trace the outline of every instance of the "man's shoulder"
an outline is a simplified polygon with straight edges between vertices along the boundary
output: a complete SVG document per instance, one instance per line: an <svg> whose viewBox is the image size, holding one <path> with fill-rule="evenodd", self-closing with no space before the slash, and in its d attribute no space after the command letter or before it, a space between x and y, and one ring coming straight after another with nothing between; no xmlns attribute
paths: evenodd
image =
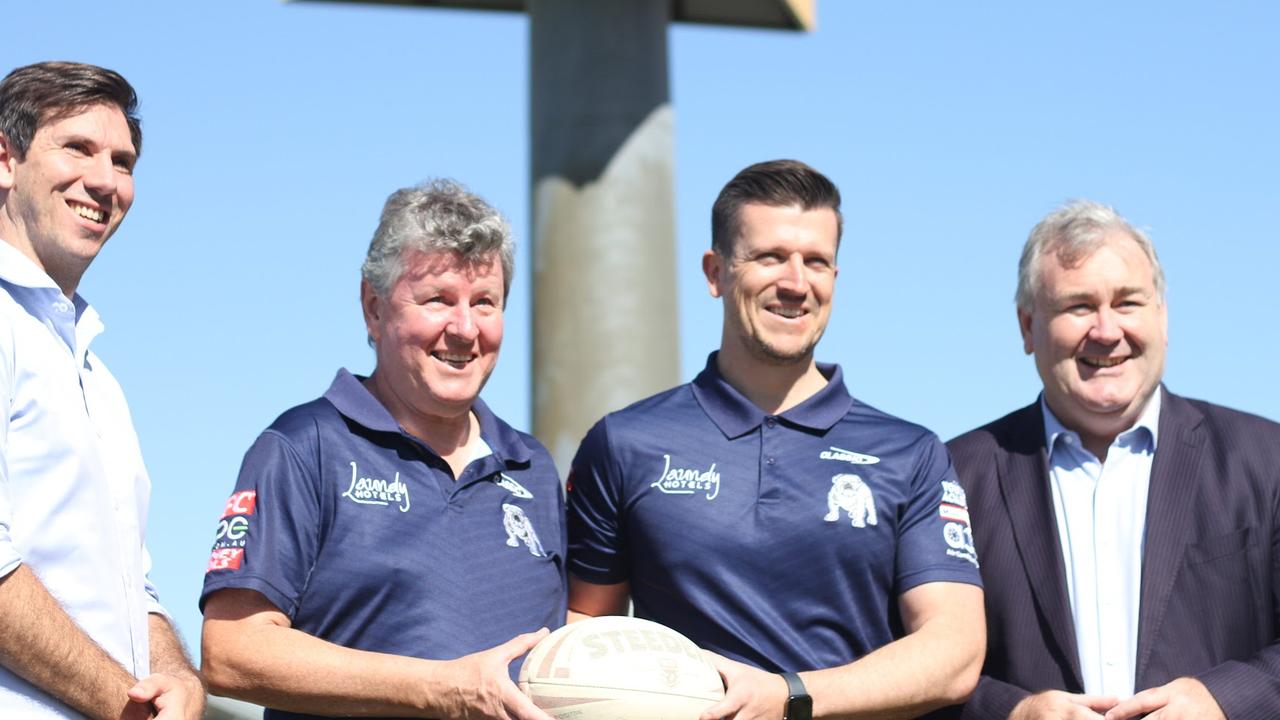
<svg viewBox="0 0 1280 720"><path fill-rule="evenodd" d="M309 442L317 439L320 433L330 429L348 434L349 430L334 405L323 396L290 408L279 415L265 430L263 434L279 437L293 443Z"/></svg>
<svg viewBox="0 0 1280 720"><path fill-rule="evenodd" d="M848 410L832 429L836 434L851 430L859 432L870 430L879 435L894 435L915 442L923 439L932 440L937 437L933 431L922 425L872 406L854 397Z"/></svg>
<svg viewBox="0 0 1280 720"><path fill-rule="evenodd" d="M652 426L654 416L669 417L695 412L701 413L691 389L691 383L685 383L639 400L621 409L606 414L600 422L609 425L611 431L626 428L640 429Z"/></svg>
<svg viewBox="0 0 1280 720"><path fill-rule="evenodd" d="M1280 444L1280 423L1258 415L1202 400L1180 396L1166 391L1165 402L1168 414L1162 417L1162 422L1168 421L1180 426L1190 426L1201 425L1213 434L1235 443L1261 441L1271 444Z"/></svg>
<svg viewBox="0 0 1280 720"><path fill-rule="evenodd" d="M998 450L1011 451L1018 449L1026 450L1031 446L1043 442L1043 418L1037 402L1017 409L999 418L949 440L946 444L954 459L959 464L963 458L979 454L988 454Z"/></svg>

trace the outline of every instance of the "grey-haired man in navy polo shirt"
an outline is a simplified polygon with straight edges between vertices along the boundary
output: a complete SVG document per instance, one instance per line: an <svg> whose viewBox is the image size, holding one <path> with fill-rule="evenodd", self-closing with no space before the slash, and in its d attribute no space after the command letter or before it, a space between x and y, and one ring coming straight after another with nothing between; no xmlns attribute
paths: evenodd
<svg viewBox="0 0 1280 720"><path fill-rule="evenodd" d="M815 363L814 351L831 314L841 222L838 191L826 177L801 162L776 160L747 167L724 187L712 210L713 243L702 261L710 292L724 303L721 347L694 381L605 417L588 433L573 464L569 492L570 611L586 615L621 614L632 600L636 614L672 626L715 654L728 689L724 701L706 711L702 719L789 720L835 717L913 717L967 697L976 683L984 652L982 593L964 496L943 447L933 433L869 407L848 395L838 366Z"/></svg>
<svg viewBox="0 0 1280 720"><path fill-rule="evenodd" d="M357 715L448 719L550 720L511 682L511 664L565 619L563 500L558 476L544 447L495 416L478 397L498 358L514 250L506 221L483 200L449 181L396 191L388 200L363 267L362 307L377 365L368 378L340 370L323 397L287 411L262 434L246 455L236 487L220 518L202 596L204 669L212 691L264 704L270 719Z"/></svg>

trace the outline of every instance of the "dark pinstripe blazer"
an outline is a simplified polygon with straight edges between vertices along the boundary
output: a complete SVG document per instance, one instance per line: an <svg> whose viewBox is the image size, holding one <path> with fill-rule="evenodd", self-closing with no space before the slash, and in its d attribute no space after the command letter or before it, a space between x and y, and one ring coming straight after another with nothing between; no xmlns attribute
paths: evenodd
<svg viewBox="0 0 1280 720"><path fill-rule="evenodd" d="M1142 569L1136 673L1137 690L1158 686L1180 676L1195 676L1207 686L1230 720L1280 718L1280 515L1280 425L1255 416L1174 395L1163 389L1158 444L1151 472ZM1042 412L1037 402L947 443L968 500L985 589L989 648L980 685L963 711L963 718L1006 719L1013 706L1030 692L1053 688L1082 693L1081 673L1048 479Z"/></svg>

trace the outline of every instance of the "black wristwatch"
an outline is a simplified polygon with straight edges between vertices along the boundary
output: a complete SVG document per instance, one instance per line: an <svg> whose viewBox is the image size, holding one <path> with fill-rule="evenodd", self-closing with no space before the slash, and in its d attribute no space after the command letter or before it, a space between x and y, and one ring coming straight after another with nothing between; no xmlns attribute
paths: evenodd
<svg viewBox="0 0 1280 720"><path fill-rule="evenodd" d="M787 683L788 691L788 696L785 707L783 720L812 720L812 699L808 693L801 679L794 673L784 672L780 674Z"/></svg>

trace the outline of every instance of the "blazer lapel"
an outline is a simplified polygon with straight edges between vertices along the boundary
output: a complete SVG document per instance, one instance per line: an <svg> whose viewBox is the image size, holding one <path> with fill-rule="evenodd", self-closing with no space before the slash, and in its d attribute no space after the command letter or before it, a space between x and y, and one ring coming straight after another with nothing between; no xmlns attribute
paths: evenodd
<svg viewBox="0 0 1280 720"><path fill-rule="evenodd" d="M1017 413L1007 427L1010 431L1002 444L1007 452L1001 453L998 472L1002 492L1014 533L1016 545L1038 606L1061 653L1069 662L1075 681L1075 691L1082 691L1081 671L1073 621L1066 589L1065 571L1049 485L1042 413L1038 402Z"/></svg>
<svg viewBox="0 0 1280 720"><path fill-rule="evenodd" d="M1162 388L1164 393L1159 421L1159 439L1151 470L1144 542L1137 654L1135 678L1139 687L1143 687L1142 680L1183 558L1187 531L1193 519L1192 510L1202 457L1203 446L1198 427L1204 416L1193 406Z"/></svg>

